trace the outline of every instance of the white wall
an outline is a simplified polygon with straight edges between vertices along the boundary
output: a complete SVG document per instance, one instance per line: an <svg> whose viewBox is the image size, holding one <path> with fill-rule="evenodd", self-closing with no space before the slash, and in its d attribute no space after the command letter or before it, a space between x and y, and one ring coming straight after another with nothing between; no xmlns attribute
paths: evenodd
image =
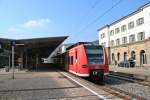
<svg viewBox="0 0 150 100"><path fill-rule="evenodd" d="M111 25L108 27L103 28L103 29L98 31L99 35L99 44L104 43L102 42L106 42L106 47L109 47L110 46L109 41L114 40L115 46L116 44L116 39L120 38L120 42L122 45L122 37L125 37L126 35L127 39L127 43L129 43L129 37L131 34L135 34L135 41L137 41L137 33L141 32L145 32L145 39L148 39L150 36L150 6L148 7L147 7L142 10L141 10L137 13L130 16L129 17L122 20L121 21ZM139 26L136 25L136 20L142 17L143 17L144 17L144 24L143 24ZM130 29L128 29L128 23L132 21L134 21L134 28ZM121 32L121 27L122 25L126 25L126 29L127 28L124 32ZM117 34L115 34L115 28L119 28L118 27L120 28L120 32ZM114 30L114 35L112 36L109 35L109 32L112 30ZM106 34L106 37L102 39L101 38L101 34L104 33Z"/></svg>
<svg viewBox="0 0 150 100"><path fill-rule="evenodd" d="M100 45L105 42L106 42L105 48L106 47L110 46L109 45L109 41L108 43L109 39L109 33L108 35L109 27L107 25L106 27L99 31L98 30L99 36L99 45ZM101 34L102 34L105 33L105 37L101 39Z"/></svg>

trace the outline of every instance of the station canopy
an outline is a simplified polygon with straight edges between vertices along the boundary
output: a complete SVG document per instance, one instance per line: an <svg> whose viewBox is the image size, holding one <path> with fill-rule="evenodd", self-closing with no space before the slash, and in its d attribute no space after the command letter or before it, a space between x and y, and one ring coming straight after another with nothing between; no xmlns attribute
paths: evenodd
<svg viewBox="0 0 150 100"><path fill-rule="evenodd" d="M0 43L2 46L3 47L6 49L12 50L11 49L11 41L15 41L16 43L16 44L15 48L16 52L28 52L28 54L33 55L36 53L37 54L42 57L46 57L44 58L48 57L60 44L69 36L60 36L58 37L50 37L40 38L24 39L15 40L13 39L8 39L0 38Z"/></svg>

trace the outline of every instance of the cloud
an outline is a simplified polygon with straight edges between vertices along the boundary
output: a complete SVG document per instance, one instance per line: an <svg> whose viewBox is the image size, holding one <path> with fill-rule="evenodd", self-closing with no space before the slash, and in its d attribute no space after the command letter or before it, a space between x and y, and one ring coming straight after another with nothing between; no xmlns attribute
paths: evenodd
<svg viewBox="0 0 150 100"><path fill-rule="evenodd" d="M20 33L18 34L22 33L20 34L25 33L31 33L36 32L43 31L48 28L49 30L48 26L49 28L51 24L49 23L53 22L51 20L47 18L43 18L43 19L34 20L30 20L23 23L24 24L19 24L15 26L11 27L7 29L7 32L12 33L18 33L16 34Z"/></svg>
<svg viewBox="0 0 150 100"><path fill-rule="evenodd" d="M20 25L22 28L30 29L37 28L43 28L47 26L48 26L51 21L50 19L46 18L46 19L32 20L30 20Z"/></svg>

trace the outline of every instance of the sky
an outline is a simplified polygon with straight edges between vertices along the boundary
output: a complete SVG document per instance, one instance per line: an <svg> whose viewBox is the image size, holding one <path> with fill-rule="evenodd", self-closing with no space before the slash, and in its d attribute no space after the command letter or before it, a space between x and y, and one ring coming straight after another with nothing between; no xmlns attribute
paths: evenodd
<svg viewBox="0 0 150 100"><path fill-rule="evenodd" d="M46 37L65 36L69 36L65 43L69 43L85 41L93 41L98 40L98 34L97 30L102 27L115 21L125 16L139 8L141 6L149 2L150 2L150 0L0 0L0 38L20 39L33 38Z"/></svg>

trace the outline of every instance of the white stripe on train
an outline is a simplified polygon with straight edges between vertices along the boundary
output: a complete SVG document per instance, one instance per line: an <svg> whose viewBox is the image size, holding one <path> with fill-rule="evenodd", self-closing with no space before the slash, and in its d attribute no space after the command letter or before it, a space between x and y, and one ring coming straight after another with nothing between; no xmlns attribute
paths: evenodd
<svg viewBox="0 0 150 100"><path fill-rule="evenodd" d="M89 77L89 74L83 74L77 73L71 70L68 71L76 75L83 77Z"/></svg>

